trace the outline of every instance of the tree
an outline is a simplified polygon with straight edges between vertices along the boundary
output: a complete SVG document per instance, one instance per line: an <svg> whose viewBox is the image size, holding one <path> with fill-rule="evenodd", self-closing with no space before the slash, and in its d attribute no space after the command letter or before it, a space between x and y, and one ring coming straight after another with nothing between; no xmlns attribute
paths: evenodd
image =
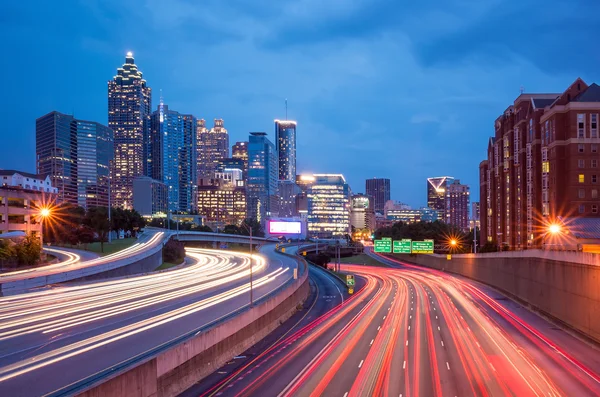
<svg viewBox="0 0 600 397"><path fill-rule="evenodd" d="M196 226L192 228L193 231L204 232L213 232L213 231L209 226L205 225L199 225L201 226Z"/></svg>
<svg viewBox="0 0 600 397"><path fill-rule="evenodd" d="M32 235L26 235L21 242L15 245L15 252L19 265L29 266L33 266L39 261L41 252L41 244L39 238Z"/></svg>
<svg viewBox="0 0 600 397"><path fill-rule="evenodd" d="M256 219L250 218L246 218L242 223L242 225L240 229L242 235L249 235L249 229L252 228L252 235L255 237L262 237L266 236L261 225Z"/></svg>
<svg viewBox="0 0 600 397"><path fill-rule="evenodd" d="M108 212L106 207L92 207L88 209L84 222L85 225L93 229L95 233L96 233L101 244L101 252L103 252L103 245L106 240L107 242L107 236L111 226L108 219Z"/></svg>
<svg viewBox="0 0 600 397"><path fill-rule="evenodd" d="M16 256L14 245L16 245L9 240L5 239L0 239L0 261L7 261Z"/></svg>
<svg viewBox="0 0 600 397"><path fill-rule="evenodd" d="M232 224L228 224L230 225L227 225L223 228L222 233L226 234L241 235L242 233L241 228L236 225Z"/></svg>
<svg viewBox="0 0 600 397"><path fill-rule="evenodd" d="M90 227L85 225L81 225L76 231L76 234L78 242L84 245L84 249L87 249L87 245L93 242L95 238L95 234L94 230Z"/></svg>
<svg viewBox="0 0 600 397"><path fill-rule="evenodd" d="M163 261L171 263L180 263L184 260L185 256L185 247L183 242L177 241L172 238L167 241L167 242L163 248Z"/></svg>

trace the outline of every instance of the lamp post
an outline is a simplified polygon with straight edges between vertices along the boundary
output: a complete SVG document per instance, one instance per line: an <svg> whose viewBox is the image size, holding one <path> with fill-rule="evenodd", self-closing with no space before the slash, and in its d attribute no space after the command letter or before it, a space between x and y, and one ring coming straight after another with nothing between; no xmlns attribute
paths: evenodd
<svg viewBox="0 0 600 397"><path fill-rule="evenodd" d="M51 214L51 212L49 208L42 208L39 214L41 218L40 227L40 239L42 250L43 248L43 238L44 222Z"/></svg>
<svg viewBox="0 0 600 397"><path fill-rule="evenodd" d="M561 225L556 223L551 223L548 227L547 231L544 236L544 249L546 249L547 245L548 236L556 236L560 234L562 230Z"/></svg>
<svg viewBox="0 0 600 397"><path fill-rule="evenodd" d="M253 234L252 227L250 226L246 223L242 223L242 227L245 227L247 231L248 229L250 240L250 307L254 306L253 305L253 243L252 238Z"/></svg>

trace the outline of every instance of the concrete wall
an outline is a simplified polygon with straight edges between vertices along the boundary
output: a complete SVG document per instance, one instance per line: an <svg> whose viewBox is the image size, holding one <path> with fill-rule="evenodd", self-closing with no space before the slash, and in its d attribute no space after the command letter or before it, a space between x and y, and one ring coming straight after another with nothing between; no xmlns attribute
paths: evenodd
<svg viewBox="0 0 600 397"><path fill-rule="evenodd" d="M84 397L115 396L175 396L216 370L233 357L241 353L264 337L292 315L296 310L297 306L307 298L309 292L308 271L306 270L289 286L229 320L218 324L144 362L94 386L79 395Z"/></svg>
<svg viewBox="0 0 600 397"><path fill-rule="evenodd" d="M550 317L599 342L600 342L600 266L595 265L554 260L546 257L488 254L453 255L451 260L447 260L446 255L397 255L396 259L462 275L487 284L498 289Z"/></svg>

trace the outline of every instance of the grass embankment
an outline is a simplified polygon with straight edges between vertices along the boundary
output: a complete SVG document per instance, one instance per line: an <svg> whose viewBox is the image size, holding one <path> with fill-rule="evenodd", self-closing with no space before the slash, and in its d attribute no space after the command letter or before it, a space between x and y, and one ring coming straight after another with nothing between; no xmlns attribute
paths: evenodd
<svg viewBox="0 0 600 397"><path fill-rule="evenodd" d="M173 267L181 265L181 263L179 264L167 262L163 262L159 267L154 270L156 271L165 270L170 268Z"/></svg>
<svg viewBox="0 0 600 397"><path fill-rule="evenodd" d="M88 244L86 251L94 252L102 256L109 255L122 250L131 246L137 242L137 238L126 238L124 239L113 240L111 243L104 243L104 252L101 252L101 244L98 242Z"/></svg>
<svg viewBox="0 0 600 397"><path fill-rule="evenodd" d="M374 258L371 257L365 254L361 254L359 255L342 258L340 260L341 263L346 264L352 264L363 265L383 267L388 267L388 266Z"/></svg>

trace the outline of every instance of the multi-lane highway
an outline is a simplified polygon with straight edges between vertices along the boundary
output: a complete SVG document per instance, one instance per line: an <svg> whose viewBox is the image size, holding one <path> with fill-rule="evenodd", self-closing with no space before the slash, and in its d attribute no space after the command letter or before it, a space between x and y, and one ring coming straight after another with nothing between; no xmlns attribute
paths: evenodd
<svg viewBox="0 0 600 397"><path fill-rule="evenodd" d="M188 258L194 263L179 269L141 276L55 287L49 290L0 298L0 396L37 396L52 392L111 368L128 359L138 356L240 309L250 303L250 255L243 253L198 249L187 249ZM253 276L253 296L257 299L271 292L292 278L297 262L293 259L274 252L274 245L263 246L261 255L254 255Z"/></svg>
<svg viewBox="0 0 600 397"><path fill-rule="evenodd" d="M319 294L318 300L335 301L335 307L328 311L312 308L288 333L237 368L222 367L220 377L211 377L184 395L255 396L484 396L600 396L600 353L597 348L578 339L498 293L480 284L444 273L381 258L389 267L343 266L343 270L359 275L365 286L342 304L338 294L330 286L326 295ZM328 284L320 276L313 273L313 281L318 285Z"/></svg>
<svg viewBox="0 0 600 397"><path fill-rule="evenodd" d="M136 243L129 247L112 254L97 258L92 258L89 256L59 248L45 248L44 250L52 254L57 254L66 258L58 263L29 269L12 271L0 274L0 284L18 281L33 278L50 276L74 270L97 266L110 263L122 259L132 257L158 245L163 244L163 241L166 236L165 232L150 230L142 235Z"/></svg>

